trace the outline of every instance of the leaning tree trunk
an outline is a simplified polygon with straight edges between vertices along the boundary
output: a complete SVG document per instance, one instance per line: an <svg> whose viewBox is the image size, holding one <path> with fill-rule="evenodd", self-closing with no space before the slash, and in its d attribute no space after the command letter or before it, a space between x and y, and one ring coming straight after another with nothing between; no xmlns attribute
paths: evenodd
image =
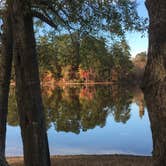
<svg viewBox="0 0 166 166"><path fill-rule="evenodd" d="M9 89L11 73L12 59L12 37L11 20L9 11L5 11L3 17L3 27L2 31L3 31L1 38L2 39L1 48L0 68L0 166L6 166L8 165L5 160L5 151L6 133L6 127L8 108L8 103Z"/></svg>
<svg viewBox="0 0 166 166"><path fill-rule="evenodd" d="M47 137L45 123L45 119L44 115L42 102L40 85L38 67L36 50L34 33L33 26L33 22L31 12L31 5L29 0L14 0L9 2L13 5L12 15L13 30L14 52L14 61L16 76L16 90L17 102L20 120L21 131L23 142L24 154L24 158L25 166L50 166L50 161Z"/></svg>
<svg viewBox="0 0 166 166"><path fill-rule="evenodd" d="M143 88L146 89L150 89L150 86L154 86L152 85L157 84L160 82L165 81L166 75L166 17L166 0L146 0L146 6L148 10L149 16L150 25L149 26L149 42L148 57L148 61L145 70L144 78L143 83Z"/></svg>

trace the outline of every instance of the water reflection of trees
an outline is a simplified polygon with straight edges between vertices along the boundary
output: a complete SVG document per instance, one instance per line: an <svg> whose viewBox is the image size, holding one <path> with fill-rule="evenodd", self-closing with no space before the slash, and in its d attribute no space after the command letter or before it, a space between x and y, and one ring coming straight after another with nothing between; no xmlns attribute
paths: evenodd
<svg viewBox="0 0 166 166"><path fill-rule="evenodd" d="M125 123L129 120L130 116L130 105L133 100L133 91L121 87L117 85L115 86L99 86L93 87L95 86L69 87L53 87L55 88L45 87L43 89L43 98L46 118L47 128L49 128L53 125L54 129L58 131L72 132L78 134L82 131L87 131L88 129L92 129L96 127L96 126L103 127L105 126L106 120L108 115L111 114L116 122L120 122ZM13 88L10 94L8 124L13 126L18 125L18 120L16 104L15 99L14 90Z"/></svg>
<svg viewBox="0 0 166 166"><path fill-rule="evenodd" d="M131 100L133 96L129 93L131 92L125 89L121 88L120 88L117 86L113 86L113 105L111 109L111 111L113 115L116 122L121 122L126 123L130 118L130 110L131 112L130 108Z"/></svg>

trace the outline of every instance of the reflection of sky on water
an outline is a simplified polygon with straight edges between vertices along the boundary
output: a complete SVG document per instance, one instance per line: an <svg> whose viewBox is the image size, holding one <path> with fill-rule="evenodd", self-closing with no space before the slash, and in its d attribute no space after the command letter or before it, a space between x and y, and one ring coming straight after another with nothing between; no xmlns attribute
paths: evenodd
<svg viewBox="0 0 166 166"><path fill-rule="evenodd" d="M106 125L102 128L98 127L91 129L86 132L82 132L78 135L73 133L57 132L52 128L48 129L48 133L50 149L51 154L58 154L62 155L73 154L126 154L147 155L151 155L152 149L152 138L151 133L150 124L147 111L145 111L145 114L141 120L139 114L139 107L135 104L131 104L131 117L126 124L120 123L115 122L113 117L110 115L108 116ZM22 155L22 145L20 135L20 131L19 127L14 127L8 126L7 131L7 143L6 152L7 156L17 156Z"/></svg>
<svg viewBox="0 0 166 166"><path fill-rule="evenodd" d="M22 142L21 138L20 127L15 127L7 126L7 131L6 146L6 155L9 156L19 156L23 154L22 147Z"/></svg>

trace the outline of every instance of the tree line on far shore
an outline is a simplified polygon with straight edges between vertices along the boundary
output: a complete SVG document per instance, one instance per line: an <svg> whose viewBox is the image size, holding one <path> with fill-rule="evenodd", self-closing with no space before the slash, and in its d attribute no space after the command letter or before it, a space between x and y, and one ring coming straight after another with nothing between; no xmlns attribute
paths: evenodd
<svg viewBox="0 0 166 166"><path fill-rule="evenodd" d="M114 41L110 46L108 46L105 39L101 37L99 38L89 35L85 35L79 40L73 42L71 36L68 34L57 36L48 34L38 38L37 43L37 48L39 59L39 69L42 81L45 82L49 81L62 82L73 82L82 83L91 82L126 81L135 82L142 78L142 74L146 63L146 52L142 52L132 59L130 52L130 48L125 40L118 41ZM74 32L72 35L75 36ZM77 42L77 45L74 43Z"/></svg>

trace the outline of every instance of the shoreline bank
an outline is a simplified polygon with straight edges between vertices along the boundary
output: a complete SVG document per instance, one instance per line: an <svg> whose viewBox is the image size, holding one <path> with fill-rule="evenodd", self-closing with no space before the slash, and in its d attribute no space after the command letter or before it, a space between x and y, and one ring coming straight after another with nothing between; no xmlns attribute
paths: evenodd
<svg viewBox="0 0 166 166"><path fill-rule="evenodd" d="M51 156L51 165L54 166L95 166L131 166L129 165L136 166L151 166L152 164L152 157L148 156L143 156L125 155L63 155L65 156L58 155L54 155L56 156ZM10 166L23 166L23 157L7 157L7 161L9 162Z"/></svg>

